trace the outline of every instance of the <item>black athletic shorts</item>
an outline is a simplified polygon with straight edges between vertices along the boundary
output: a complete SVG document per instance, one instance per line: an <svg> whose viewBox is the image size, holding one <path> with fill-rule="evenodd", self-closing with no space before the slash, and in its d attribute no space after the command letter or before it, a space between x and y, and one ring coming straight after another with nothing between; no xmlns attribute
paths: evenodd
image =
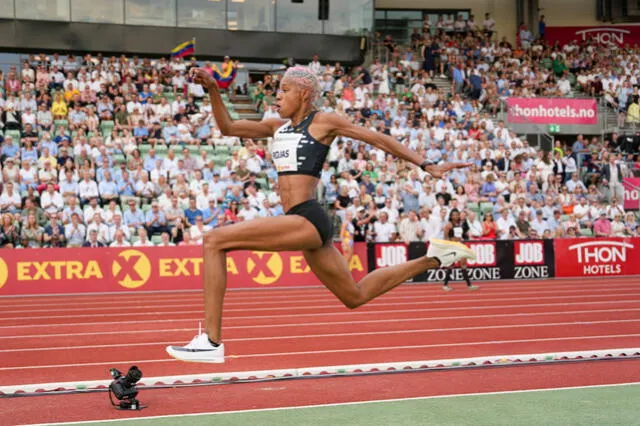
<svg viewBox="0 0 640 426"><path fill-rule="evenodd" d="M333 235L333 224L331 219L321 205L317 201L312 199L299 204L291 208L285 215L298 215L303 217L315 226L322 241L323 245L325 245L332 241Z"/></svg>

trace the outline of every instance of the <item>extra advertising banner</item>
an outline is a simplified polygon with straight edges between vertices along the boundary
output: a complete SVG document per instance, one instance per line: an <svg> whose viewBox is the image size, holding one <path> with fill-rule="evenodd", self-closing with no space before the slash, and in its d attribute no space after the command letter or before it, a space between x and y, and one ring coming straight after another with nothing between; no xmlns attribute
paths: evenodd
<svg viewBox="0 0 640 426"><path fill-rule="evenodd" d="M61 294L127 291L185 290L201 289L203 268L202 245L181 247L112 248L78 248L3 250L0 254L0 295ZM317 286L322 285L311 271L302 254L298 252L252 252L231 252L227 258L228 288L234 289ZM365 244L355 244L353 257L350 263L350 268L355 279L360 280L368 271Z"/></svg>
<svg viewBox="0 0 640 426"><path fill-rule="evenodd" d="M546 279L554 276L554 256L552 240L537 240L503 241L476 241L464 242L476 253L476 260L468 263L471 281L489 281L505 279L516 279L520 280L537 279ZM444 281L447 269L442 268L430 270L414 278L414 281L423 282L436 282L440 283ZM424 243L412 243L409 247L409 258L414 259L425 255L428 245ZM453 270L454 281L463 281L461 269L455 264Z"/></svg>
<svg viewBox="0 0 640 426"><path fill-rule="evenodd" d="M508 122L512 124L532 124L555 125L593 125L598 124L598 113L597 104L595 99L575 99L553 98L508 98L507 102L508 108Z"/></svg>
<svg viewBox="0 0 640 426"><path fill-rule="evenodd" d="M640 275L640 238L635 238L591 238L569 239L558 239L554 241L555 251L563 256L556 256L556 277L565 277L611 276L620 275Z"/></svg>
<svg viewBox="0 0 640 426"><path fill-rule="evenodd" d="M600 26L562 27L547 27L545 33L545 39L552 43L558 42L562 45L570 43L574 41L581 43L592 40L600 44L605 45L614 44L621 47L628 44L632 46L640 42L640 26L628 25L614 26L606 25Z"/></svg>
<svg viewBox="0 0 640 426"><path fill-rule="evenodd" d="M624 196L624 210L640 210L640 178L623 178Z"/></svg>

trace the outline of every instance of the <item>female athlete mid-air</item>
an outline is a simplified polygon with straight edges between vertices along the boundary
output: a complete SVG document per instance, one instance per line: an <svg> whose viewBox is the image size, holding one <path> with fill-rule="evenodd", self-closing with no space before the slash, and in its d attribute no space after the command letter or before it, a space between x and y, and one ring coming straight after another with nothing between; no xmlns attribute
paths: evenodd
<svg viewBox="0 0 640 426"><path fill-rule="evenodd" d="M224 363L224 346L221 340L221 325L227 278L226 253L235 250L272 251L301 251L310 269L331 292L348 308L354 309L385 293L409 279L429 269L448 266L462 259L474 259L474 252L461 243L453 241L431 240L426 257L412 260L403 264L373 271L359 282L355 282L341 253L332 243L333 232L331 219L315 199L320 172L332 142L338 136L359 140L418 166L436 178L453 169L466 167L470 164L432 164L391 137L354 125L338 114L318 112L313 106L320 92L317 77L305 67L294 67L287 70L281 82L276 99L276 103L280 116L289 119L269 119L258 122L231 119L225 107L215 80L206 70L195 68L189 72L195 82L208 89L215 121L223 134L244 138L273 138L272 149L273 161L278 173L281 200L287 215L256 219L210 230L204 237L204 286L205 332L196 336L185 347L169 346L166 351L173 357L184 361Z"/></svg>

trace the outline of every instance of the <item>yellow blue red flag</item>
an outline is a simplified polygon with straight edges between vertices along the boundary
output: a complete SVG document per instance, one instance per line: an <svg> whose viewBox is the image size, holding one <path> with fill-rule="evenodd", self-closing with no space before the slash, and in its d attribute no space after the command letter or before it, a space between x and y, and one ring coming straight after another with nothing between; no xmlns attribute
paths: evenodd
<svg viewBox="0 0 640 426"><path fill-rule="evenodd" d="M193 55L195 52L195 39L184 42L172 49L171 53L171 57L184 57L189 55Z"/></svg>

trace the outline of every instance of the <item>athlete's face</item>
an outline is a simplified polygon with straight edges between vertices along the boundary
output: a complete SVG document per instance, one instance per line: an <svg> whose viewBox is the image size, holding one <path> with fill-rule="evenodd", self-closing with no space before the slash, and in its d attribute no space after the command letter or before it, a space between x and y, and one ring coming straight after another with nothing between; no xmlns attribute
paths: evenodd
<svg viewBox="0 0 640 426"><path fill-rule="evenodd" d="M308 96L307 91L299 86L295 81L285 78L281 82L276 98L276 106L282 118L291 118L298 110L305 101Z"/></svg>

